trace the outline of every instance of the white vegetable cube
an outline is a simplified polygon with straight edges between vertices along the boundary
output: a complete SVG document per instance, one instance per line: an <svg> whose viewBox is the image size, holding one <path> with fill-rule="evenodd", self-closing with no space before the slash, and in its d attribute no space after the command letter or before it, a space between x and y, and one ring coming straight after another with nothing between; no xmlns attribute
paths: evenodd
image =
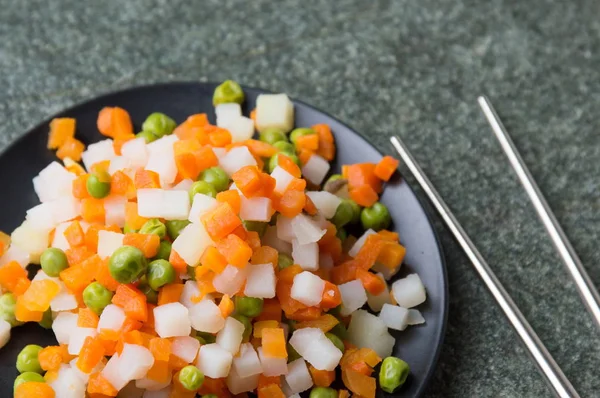
<svg viewBox="0 0 600 398"><path fill-rule="evenodd" d="M163 396L168 397L170 393L170 387L172 380L172 376L163 381L156 381L146 377L141 379L136 380L134 386L139 389L148 390L142 393L143 397L148 397ZM123 398L128 398L131 396L123 393ZM164 389L167 389L164 395L160 395ZM121 390L117 396L117 397L121 397Z"/></svg>
<svg viewBox="0 0 600 398"><path fill-rule="evenodd" d="M207 247L214 244L204 226L200 221L196 223L192 223L186 226L172 244L172 249L176 251L181 258L190 266L196 266L199 262L202 255Z"/></svg>
<svg viewBox="0 0 600 398"><path fill-rule="evenodd" d="M97 333L96 329L92 328L84 328L76 326L74 329L70 330L70 334L68 346L68 350L69 354L74 355L78 355L82 348L85 340L88 337L96 337Z"/></svg>
<svg viewBox="0 0 600 398"><path fill-rule="evenodd" d="M197 304L191 300L193 299L191 298L200 296L200 291L198 286L196 282L192 280L189 280L185 282L184 286L179 302L189 309Z"/></svg>
<svg viewBox="0 0 600 398"><path fill-rule="evenodd" d="M10 340L11 332L11 326L4 318L0 319L0 348L4 347L8 342Z"/></svg>
<svg viewBox="0 0 600 398"><path fill-rule="evenodd" d="M105 218L106 224L120 226L118 227L123 228L125 224L125 209L127 201L126 197L113 196L115 197L109 197L104 200Z"/></svg>
<svg viewBox="0 0 600 398"><path fill-rule="evenodd" d="M50 303L50 307L53 312L66 311L74 309L78 307L77 298L73 294L69 292L61 281L57 282L61 288L58 294L54 297Z"/></svg>
<svg viewBox="0 0 600 398"><path fill-rule="evenodd" d="M245 343L240 346L239 355L233 358L233 368L240 377L246 377L259 374L263 372L262 366L258 356L254 348L251 343Z"/></svg>
<svg viewBox="0 0 600 398"><path fill-rule="evenodd" d="M128 141L123 144L121 149L121 153L124 158L128 159L130 166L134 168L142 168L146 166L148 159L148 151L146 147L146 142L144 138L138 138Z"/></svg>
<svg viewBox="0 0 600 398"><path fill-rule="evenodd" d="M342 357L342 353L325 335L322 330L315 328L303 328L294 332L289 342L292 347L308 362L317 369L322 370L334 370L339 363Z"/></svg>
<svg viewBox="0 0 600 398"><path fill-rule="evenodd" d="M101 374L115 389L119 390L123 388L130 380L127 379L124 374L121 373L120 359L120 355L116 352L109 360L104 368L101 372Z"/></svg>
<svg viewBox="0 0 600 398"><path fill-rule="evenodd" d="M98 332L100 332L104 329L116 331L120 330L126 318L124 310L118 306L110 304L105 307L100 316L97 328Z"/></svg>
<svg viewBox="0 0 600 398"><path fill-rule="evenodd" d="M251 139L254 134L254 122L249 118L244 116L240 116L230 121L226 125L222 126L227 129L230 133L232 138L232 142L241 142L246 140Z"/></svg>
<svg viewBox="0 0 600 398"><path fill-rule="evenodd" d="M310 191L305 194L311 199L311 200L317 209L324 217L328 219L332 218L335 214L338 207L341 202L341 198L329 192L325 191Z"/></svg>
<svg viewBox="0 0 600 398"><path fill-rule="evenodd" d="M182 190L188 192L193 184L194 182L193 180L189 179L184 179L170 189L175 190Z"/></svg>
<svg viewBox="0 0 600 398"><path fill-rule="evenodd" d="M383 264L378 262L377 262L372 266L371 270L378 273L379 274L384 278L384 280L388 281L396 274L397 274L400 269L402 264L399 264L396 268L392 269L389 268Z"/></svg>
<svg viewBox="0 0 600 398"><path fill-rule="evenodd" d="M410 274L404 278L396 281L392 284L392 292L397 304L403 307L408 308L414 307L422 303L426 300L426 294L425 289L418 274Z"/></svg>
<svg viewBox="0 0 600 398"><path fill-rule="evenodd" d="M201 216L215 208L218 204L217 200L210 196L203 194L198 193L194 195L192 206L190 210L188 219L190 222L194 222L199 223Z"/></svg>
<svg viewBox="0 0 600 398"><path fill-rule="evenodd" d="M356 256L362 247L365 243L368 236L377 233L373 230L371 229L367 229L369 230L365 231L348 252L348 254L352 257L356 257Z"/></svg>
<svg viewBox="0 0 600 398"><path fill-rule="evenodd" d="M270 175L275 179L276 183L274 191L279 194L283 194L290 184L295 178L294 176L280 166L276 166L273 170Z"/></svg>
<svg viewBox="0 0 600 398"><path fill-rule="evenodd" d="M51 202L53 213L55 223L60 223L72 220L80 215L80 201L70 195L66 195L68 196L63 196Z"/></svg>
<svg viewBox="0 0 600 398"><path fill-rule="evenodd" d="M302 175L308 180L314 184L319 185L322 183L330 168L330 165L328 161L319 155L313 154L302 168Z"/></svg>
<svg viewBox="0 0 600 398"><path fill-rule="evenodd" d="M128 380L135 380L143 378L154 363L154 359L151 352L143 346L134 344L129 344L125 343L122 351L119 357L119 371L122 377Z"/></svg>
<svg viewBox="0 0 600 398"><path fill-rule="evenodd" d="M72 173L68 172L60 163L54 161L41 171L33 180L34 189L40 200L43 203L55 200L63 196L68 196L72 195L72 181L77 177Z"/></svg>
<svg viewBox="0 0 600 398"><path fill-rule="evenodd" d="M309 389L313 386L313 382L305 362L303 358L300 358L288 364L288 373L285 377L285 380L292 393L300 393Z"/></svg>
<svg viewBox="0 0 600 398"><path fill-rule="evenodd" d="M273 248L282 253L288 254L292 254L292 246L290 242L285 241L281 240L278 236L278 227L269 225L266 229L264 234L262 238L262 244ZM279 215L277 219L279 219Z"/></svg>
<svg viewBox="0 0 600 398"><path fill-rule="evenodd" d="M193 328L198 331L212 333L217 333L224 327L225 321L217 305L213 302L209 300L204 300L192 306L189 311L189 317Z"/></svg>
<svg viewBox="0 0 600 398"><path fill-rule="evenodd" d="M407 323L409 325L417 325L425 323L425 320L423 316L420 311L414 309L410 309L408 310Z"/></svg>
<svg viewBox="0 0 600 398"><path fill-rule="evenodd" d="M231 175L241 168L245 166L255 166L257 165L256 161L249 150L246 146L239 146L231 149L223 156L219 158L220 165L228 175L232 176Z"/></svg>
<svg viewBox="0 0 600 398"><path fill-rule="evenodd" d="M223 103L215 106L216 122L217 126L225 128L234 121L242 116L241 106L237 103Z"/></svg>
<svg viewBox="0 0 600 398"><path fill-rule="evenodd" d="M140 216L150 218L164 218L168 220L186 220L189 214L190 204L189 194L185 191L156 189L140 189L137 191L138 199L138 212Z"/></svg>
<svg viewBox="0 0 600 398"><path fill-rule="evenodd" d="M277 236L280 240L291 243L295 238L296 236L292 227L292 219L279 214L277 217L276 225L277 231Z"/></svg>
<svg viewBox="0 0 600 398"><path fill-rule="evenodd" d="M248 273L244 294L249 297L264 298L271 298L275 297L276 279L272 263L266 264L247 265Z"/></svg>
<svg viewBox="0 0 600 398"><path fill-rule="evenodd" d="M54 237L51 243L51 247L60 249L64 251L70 248L70 246L63 232L71 225L71 222L66 222L60 224L56 226L55 230Z"/></svg>
<svg viewBox="0 0 600 398"><path fill-rule="evenodd" d="M356 310L362 307L367 301L367 297L366 292L360 280L354 280L338 286L341 295L342 301L342 306L340 312L342 316L347 316Z"/></svg>
<svg viewBox="0 0 600 398"><path fill-rule="evenodd" d="M291 292L291 297L296 300L307 306L316 306L321 302L323 293L325 286L325 281L308 271L304 271L294 277Z"/></svg>
<svg viewBox="0 0 600 398"><path fill-rule="evenodd" d="M92 166L97 163L103 161L108 160L112 160L116 156L113 145L113 140L107 139L88 145L86 150L82 154L82 160L86 169L90 171Z"/></svg>
<svg viewBox="0 0 600 398"><path fill-rule="evenodd" d="M161 186L173 183L177 174L177 167L175 161L173 147L169 149L165 149L157 151L151 151L146 165L145 170L156 172L160 178Z"/></svg>
<svg viewBox="0 0 600 398"><path fill-rule="evenodd" d="M100 230L98 233L98 256L103 259L110 257L119 247L123 246L124 234L108 231Z"/></svg>
<svg viewBox="0 0 600 398"><path fill-rule="evenodd" d="M321 228L310 218L303 214L300 214L293 218L291 222L292 230L297 240L300 245L304 245L317 242L326 234L326 230Z"/></svg>
<svg viewBox="0 0 600 398"><path fill-rule="evenodd" d="M264 355L263 348L259 347L257 351L263 371L263 374L268 377L283 375L287 374L288 370L287 358L277 358Z"/></svg>
<svg viewBox="0 0 600 398"><path fill-rule="evenodd" d="M204 374L206 376L213 378L217 378L226 377L229 373L233 359L233 355L228 351L224 349L218 344L214 343L201 346L196 365Z"/></svg>
<svg viewBox="0 0 600 398"><path fill-rule="evenodd" d="M30 263L30 257L29 253L18 246L11 244L11 245L3 256L0 257L0 266L4 265L12 261L15 261L24 268Z"/></svg>
<svg viewBox="0 0 600 398"><path fill-rule="evenodd" d="M256 126L259 132L262 132L269 128L276 128L286 132L288 132L292 130L294 122L294 107L288 96L282 93L283 94L261 94L257 97L256 104Z"/></svg>
<svg viewBox="0 0 600 398"><path fill-rule="evenodd" d="M252 391L258 387L259 374L243 377L239 376L235 370L236 369L232 369L226 379L226 384L229 390L233 394L239 394Z"/></svg>
<svg viewBox="0 0 600 398"><path fill-rule="evenodd" d="M386 282L385 289L378 295L372 295L367 290L367 302L369 307L373 311L377 312L381 311L383 305L391 303L391 298L390 294L389 289ZM376 275L385 282L384 276L380 273Z"/></svg>
<svg viewBox="0 0 600 398"><path fill-rule="evenodd" d="M225 268L220 274L216 275L213 281L213 285L217 292L231 296L237 293L241 288L245 280L246 280L247 272L246 268L241 269L232 265L228 264Z"/></svg>
<svg viewBox="0 0 600 398"><path fill-rule="evenodd" d="M239 215L242 220L249 221L255 221L266 222L270 221L271 217L273 213L272 203L271 199L264 197L256 197L248 199L242 196L241 201L240 211Z"/></svg>
<svg viewBox="0 0 600 398"><path fill-rule="evenodd" d="M182 336L189 336L191 330L191 326L188 309L180 303L176 302L163 305L154 308L155 325L155 329L158 335L162 338Z"/></svg>
<svg viewBox="0 0 600 398"><path fill-rule="evenodd" d="M174 143L180 140L175 133L171 135L166 135L161 138L154 141L146 145L149 155L160 153L168 153L174 150Z"/></svg>
<svg viewBox="0 0 600 398"><path fill-rule="evenodd" d="M197 354L200 347L200 342L196 338L188 336L182 336L173 338L171 348L171 353L176 356L188 363L191 363L195 359Z"/></svg>
<svg viewBox="0 0 600 398"><path fill-rule="evenodd" d="M67 312L60 312L54 320L52 325L52 329L54 333L59 344L69 344L71 333L77 326L78 315L73 313Z"/></svg>
<svg viewBox="0 0 600 398"><path fill-rule="evenodd" d="M131 164L128 158L127 158L123 156L115 156L110 162L109 166L107 172L108 170L109 175L114 175L117 171L121 171L130 168Z"/></svg>
<svg viewBox="0 0 600 398"><path fill-rule="evenodd" d="M312 271L316 271L319 267L319 248L316 242L305 244L300 244L295 238L292 242L292 256L295 264L299 265L305 270Z"/></svg>
<svg viewBox="0 0 600 398"><path fill-rule="evenodd" d="M378 317L364 310L358 310L353 313L348 329L348 339L351 343L360 348L368 348L372 349L377 353L379 357L384 358L390 356L392 352L395 343L395 339L388 333L387 325Z"/></svg>
<svg viewBox="0 0 600 398"><path fill-rule="evenodd" d="M379 318L385 323L388 328L401 331L405 330L407 326L408 316L408 310L405 308L389 304L384 304L380 313Z"/></svg>
<svg viewBox="0 0 600 398"><path fill-rule="evenodd" d="M14 230L11 236L11 246L14 246L18 247L28 254L29 259L32 263L39 264L40 257L49 244L49 236L48 231L33 229L27 220L23 222L21 226Z"/></svg>
<svg viewBox="0 0 600 398"><path fill-rule="evenodd" d="M226 350L230 352L234 355L238 353L245 329L245 326L241 322L234 318L228 317L225 321L225 325L218 333L216 339L216 343Z"/></svg>
<svg viewBox="0 0 600 398"><path fill-rule="evenodd" d="M31 227L32 228L40 230L49 230L53 228L56 224L53 213L53 201L49 202L42 203L26 211L26 220Z"/></svg>
<svg viewBox="0 0 600 398"><path fill-rule="evenodd" d="M81 379L78 373L75 369L68 365L62 364L59 370L56 379L48 383L54 391L56 397L67 398L80 398L85 397L86 388L85 381Z"/></svg>

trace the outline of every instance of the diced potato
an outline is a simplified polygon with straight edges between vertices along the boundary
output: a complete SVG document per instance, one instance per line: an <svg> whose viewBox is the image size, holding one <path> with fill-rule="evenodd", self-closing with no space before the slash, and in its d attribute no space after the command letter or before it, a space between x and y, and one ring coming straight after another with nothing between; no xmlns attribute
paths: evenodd
<svg viewBox="0 0 600 398"><path fill-rule="evenodd" d="M262 132L269 128L277 128L285 132L288 132L292 130L294 122L294 107L288 96L285 94L260 94L256 101L256 126L258 131Z"/></svg>

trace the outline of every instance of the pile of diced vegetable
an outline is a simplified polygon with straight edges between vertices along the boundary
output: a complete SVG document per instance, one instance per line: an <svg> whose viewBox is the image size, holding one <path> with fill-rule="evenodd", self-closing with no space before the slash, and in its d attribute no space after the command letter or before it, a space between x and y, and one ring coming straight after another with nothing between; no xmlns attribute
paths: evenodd
<svg viewBox="0 0 600 398"><path fill-rule="evenodd" d="M255 394L259 397L296 397L308 390L312 398L347 397L374 397L378 386L373 371L385 357L379 371L379 386L389 393L403 384L409 372L408 364L391 356L395 340L387 329L401 330L425 321L416 307L427 297L419 276L412 273L388 286L387 282L400 268L406 252L396 233L387 230L391 221L388 209L378 201L384 185L394 174L399 161L387 156L376 163L344 165L340 174L328 176L335 153L334 137L327 124L294 128L294 106L285 94L260 94L250 118L241 115L244 93L237 83L226 80L214 93L216 125L210 124L205 113L193 114L180 124L160 112L149 115L136 135L128 111L115 106L100 109L96 127L107 138L86 147L75 138L76 121L67 117L51 121L48 145L62 161L50 163L32 182L41 203L27 211L25 220L10 236L2 234L0 241L0 345L7 344L12 329L28 321L54 331L58 345L44 347L27 345L17 357L16 397L62 398L139 397L224 397ZM42 264L34 279L28 280L28 264Z"/></svg>

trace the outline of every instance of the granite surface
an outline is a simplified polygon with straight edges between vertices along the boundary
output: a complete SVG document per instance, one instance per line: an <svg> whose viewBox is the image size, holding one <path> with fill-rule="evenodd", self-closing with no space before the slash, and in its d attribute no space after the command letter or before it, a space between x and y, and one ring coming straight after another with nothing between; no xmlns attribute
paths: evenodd
<svg viewBox="0 0 600 398"><path fill-rule="evenodd" d="M533 210L478 109L475 96L488 93L594 281L600 283L600 254L597 249L600 230L600 139L596 114L600 104L600 3L592 1L528 0L454 0L222 1L154 1L0 0L0 147L4 147L41 120L70 105L112 90L152 82L182 80L218 81L229 77L248 85L285 92L329 112L368 136L383 151L391 153L388 137L397 133L403 138L581 395L598 396L600 378L596 377L600 354L599 336ZM447 334L439 363L427 397L542 397L551 395L509 326L446 228L435 218L448 261L451 300Z"/></svg>

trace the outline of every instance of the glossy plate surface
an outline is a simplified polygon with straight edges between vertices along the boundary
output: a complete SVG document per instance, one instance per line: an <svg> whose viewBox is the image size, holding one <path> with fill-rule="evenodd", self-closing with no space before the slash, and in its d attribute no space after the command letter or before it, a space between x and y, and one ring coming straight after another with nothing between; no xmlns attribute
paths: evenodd
<svg viewBox="0 0 600 398"><path fill-rule="evenodd" d="M427 290L427 301L418 308L426 319L426 324L395 333L396 343L394 354L407 362L411 368L411 374L405 386L393 396L404 397L416 397L422 394L434 370L444 333L448 298L446 274L442 250L426 213L410 187L397 175L387 184L381 199L388 207L394 220L393 229L399 233L402 242L407 248L405 263L398 276L401 277L412 272L418 272ZM169 83L134 88L102 96L61 112L53 117L71 117L77 120L77 137L87 145L103 138L97 131L96 121L99 110L105 106L119 106L129 111L137 132L148 113L156 111L164 112L180 123L190 114L205 112L214 124L215 118L212 103L212 94L216 85L208 83ZM45 166L56 159L54 153L46 149L48 126L50 118L23 136L0 155L0 185L5 188L0 198L0 230L11 231L21 223L25 216L25 211L39 203L31 181ZM360 135L334 118L302 102L294 101L296 126L309 126L319 123L326 123L330 125L335 136L338 151L332 170L339 172L341 165L363 162L376 162L383 156ZM0 350L0 396L12 396L14 379L17 375L15 365L17 353L27 344L38 344L44 346L56 343L52 333L33 323L13 329L10 343ZM246 101L243 108L246 115L254 108L256 97L265 91L245 87Z"/></svg>

